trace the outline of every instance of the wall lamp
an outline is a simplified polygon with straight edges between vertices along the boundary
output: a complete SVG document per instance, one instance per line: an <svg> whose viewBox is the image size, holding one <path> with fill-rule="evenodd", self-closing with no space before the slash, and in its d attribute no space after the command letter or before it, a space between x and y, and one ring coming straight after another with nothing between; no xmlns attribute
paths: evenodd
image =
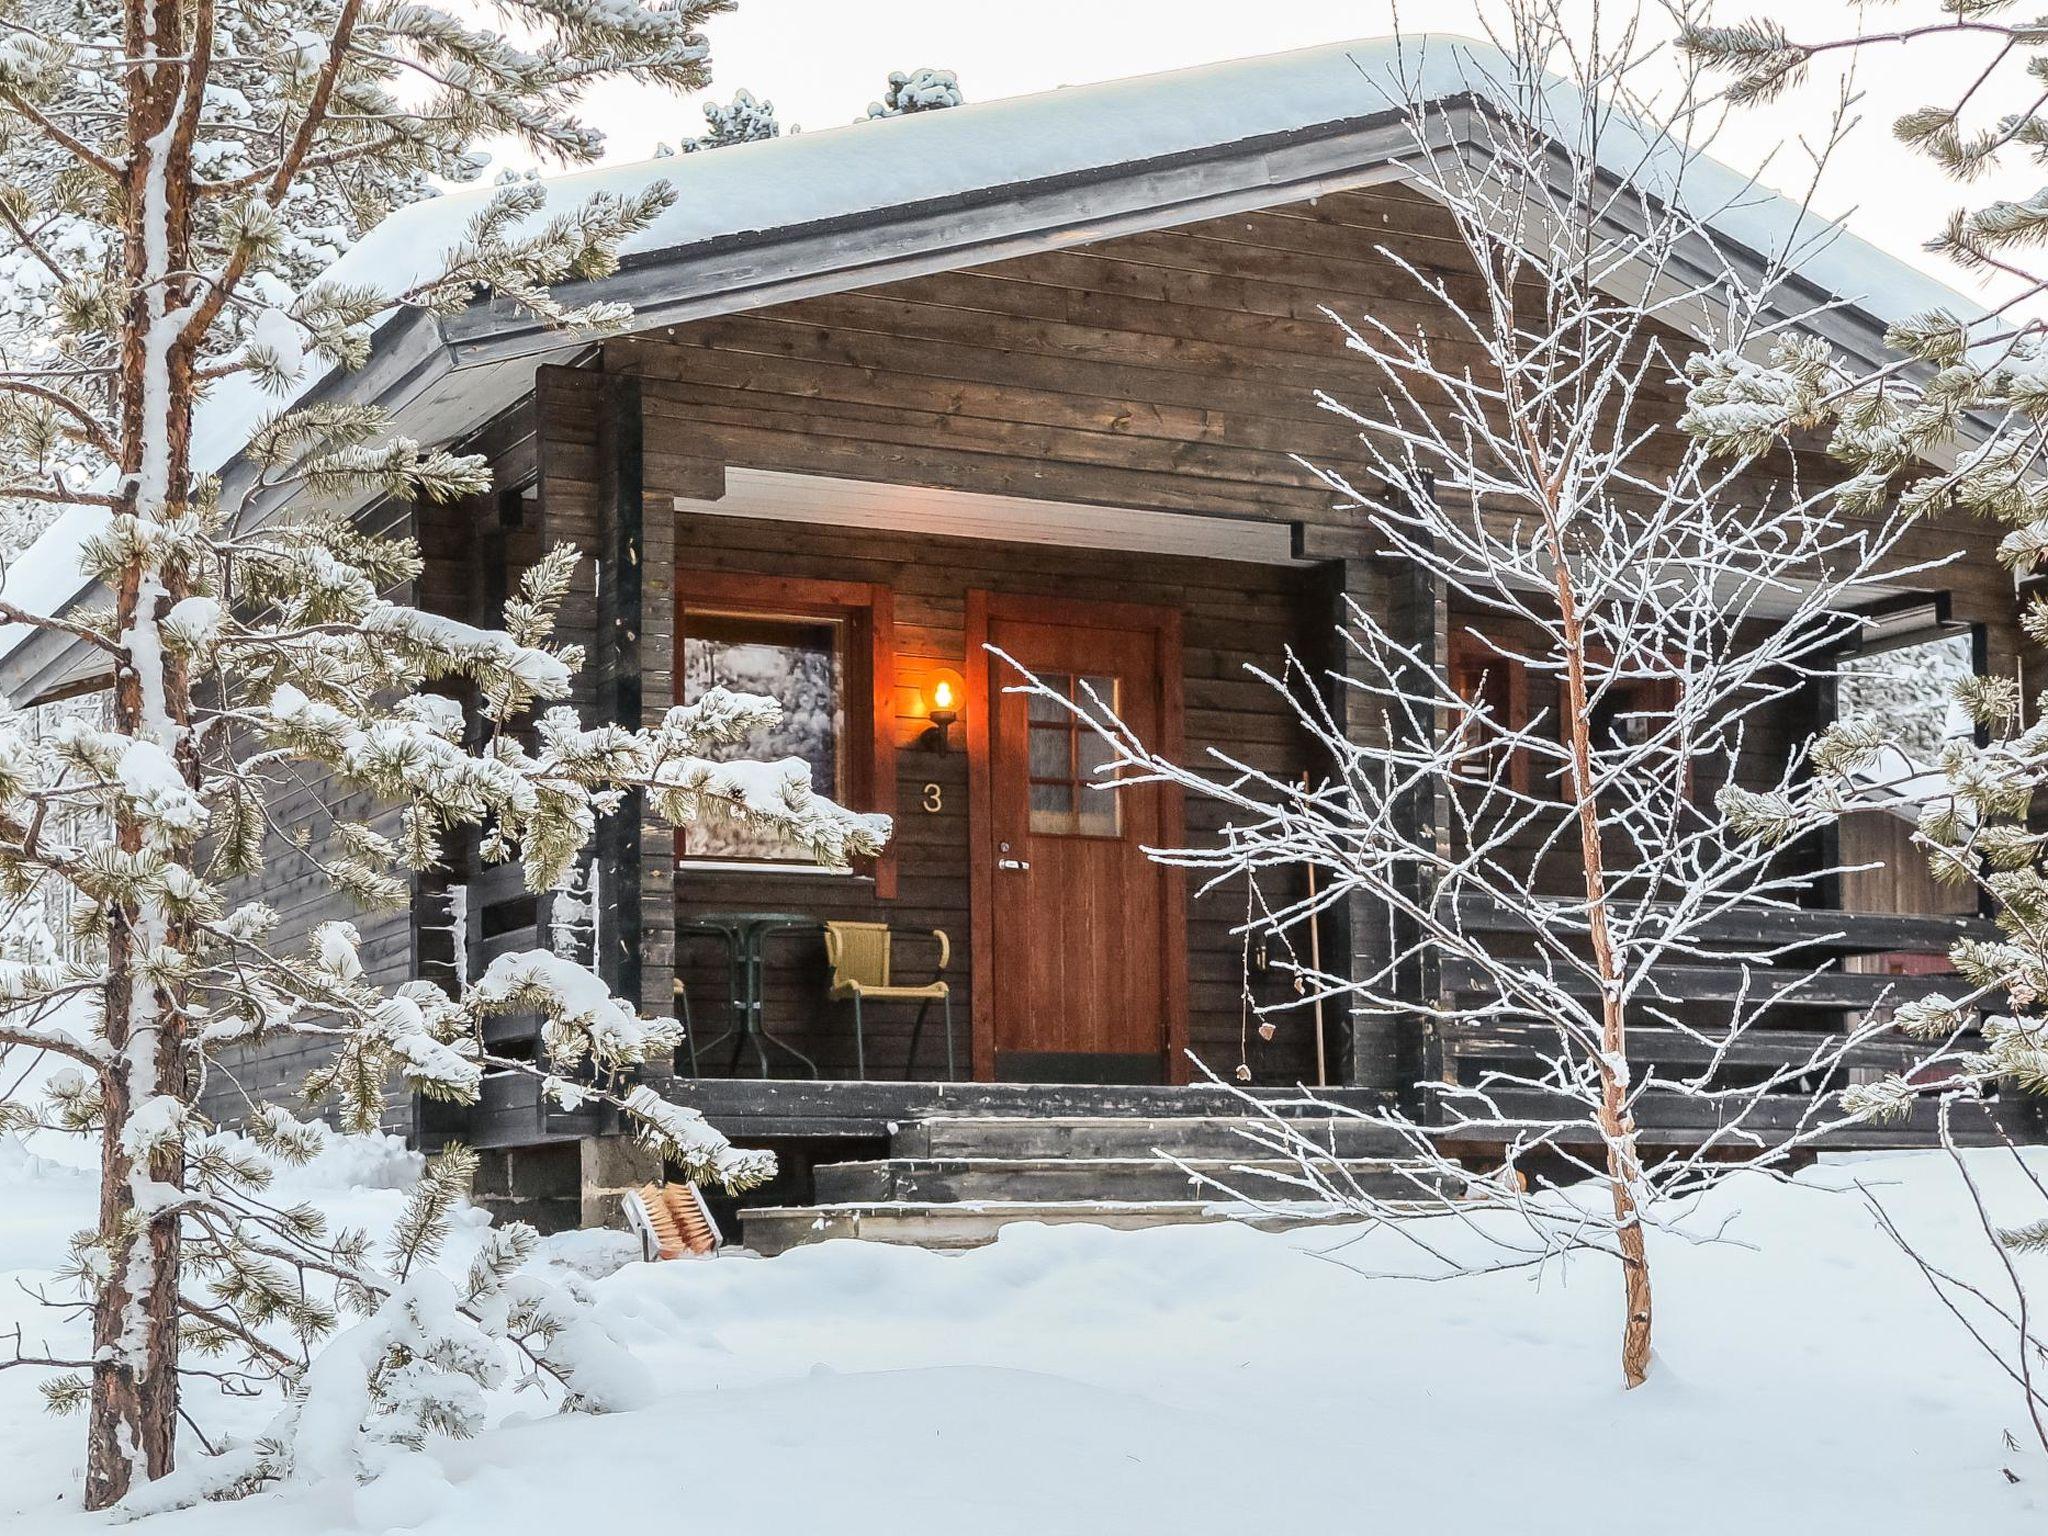
<svg viewBox="0 0 2048 1536"><path fill-rule="evenodd" d="M929 750L942 752L949 749L951 728L957 723L965 683L959 673L948 669L934 669L926 678L921 695L930 724L920 738L921 744Z"/></svg>

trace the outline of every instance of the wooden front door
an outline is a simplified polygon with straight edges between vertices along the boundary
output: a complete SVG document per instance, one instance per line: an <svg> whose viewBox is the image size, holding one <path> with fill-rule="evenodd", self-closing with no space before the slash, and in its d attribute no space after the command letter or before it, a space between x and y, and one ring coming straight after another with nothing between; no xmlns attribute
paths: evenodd
<svg viewBox="0 0 2048 1536"><path fill-rule="evenodd" d="M1179 663L1176 626L1169 612L1134 606L990 596L978 604L986 645L1017 663L982 651L980 684L983 799L977 835L986 843L975 862L987 927L977 965L977 1066L983 1076L1000 1080L1144 1083L1182 1080L1179 1040L1185 973L1177 879L1144 851L1179 839L1177 802L1158 784L1111 790L1096 771L1110 759L1109 746L1054 700L1005 689L1022 682L1019 665L1064 695L1086 701L1090 691L1146 743L1177 751Z"/></svg>

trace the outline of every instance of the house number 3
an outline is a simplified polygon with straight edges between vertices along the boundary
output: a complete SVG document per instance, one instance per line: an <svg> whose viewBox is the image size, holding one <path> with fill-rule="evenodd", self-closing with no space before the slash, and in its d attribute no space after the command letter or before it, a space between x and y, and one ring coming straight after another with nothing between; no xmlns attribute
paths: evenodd
<svg viewBox="0 0 2048 1536"><path fill-rule="evenodd" d="M943 809L942 787L937 783L927 783L923 786L922 807L928 813L937 813Z"/></svg>

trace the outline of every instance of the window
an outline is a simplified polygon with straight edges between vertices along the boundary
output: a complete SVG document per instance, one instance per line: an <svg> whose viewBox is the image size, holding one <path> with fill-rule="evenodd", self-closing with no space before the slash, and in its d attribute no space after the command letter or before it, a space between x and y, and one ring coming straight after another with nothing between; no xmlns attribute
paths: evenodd
<svg viewBox="0 0 2048 1536"><path fill-rule="evenodd" d="M1529 752L1511 750L1503 734L1521 730L1528 724L1527 671L1519 662L1497 653L1477 637L1462 631L1453 636L1451 683L1460 700L1484 713L1491 725L1465 720L1464 727L1470 738L1459 764L1458 779L1478 783L1500 782L1504 771L1507 786L1518 792L1527 791L1530 769Z"/></svg>
<svg viewBox="0 0 2048 1536"><path fill-rule="evenodd" d="M813 790L844 803L848 787L843 771L846 706L845 624L837 620L693 612L687 615L682 650L682 702L693 703L715 687L773 698L783 706L782 720L710 755L718 759L745 758L771 762L793 757L810 765ZM773 831L708 820L685 829L685 857L811 863L809 850Z"/></svg>
<svg viewBox="0 0 2048 1536"><path fill-rule="evenodd" d="M1029 756L1029 829L1033 835L1115 837L1121 834L1121 800L1102 773L1112 760L1112 748L1070 710L1054 700L1035 693L1028 696ZM1101 707L1114 714L1119 708L1119 682L1114 676L1042 673L1039 680L1048 688L1085 707Z"/></svg>
<svg viewBox="0 0 2048 1536"><path fill-rule="evenodd" d="M1836 717L1873 716L1884 726L1885 745L1851 774L1857 791L1849 811L1832 831L1821 857L1839 870L1830 902L1850 911L1967 916L1977 911L1978 894L1973 885L1941 882L1932 874L1924 850L1913 841L1924 802L1946 792L1939 762L1951 742L1971 739L1975 726L1953 696L1956 685L1980 672L1981 648L1977 631L1947 622L1945 605L1937 602L1868 622L1861 648L1838 659L1833 686ZM1917 975L1946 961L1920 953L1849 956L1844 969Z"/></svg>
<svg viewBox="0 0 2048 1536"><path fill-rule="evenodd" d="M715 687L774 698L783 708L780 721L708 756L769 761L796 758L809 766L813 790L855 810L893 810L894 740L887 698L878 691L877 680L891 678L889 592L869 584L679 571L676 697L687 705ZM677 847L682 859L800 869L817 865L809 849L771 830L709 819L682 830ZM875 869L879 894L893 894L893 864L885 856Z"/></svg>
<svg viewBox="0 0 2048 1536"><path fill-rule="evenodd" d="M1508 662L1497 659L1491 667L1473 658L1454 667L1453 686L1458 696L1473 713L1460 721L1463 735L1457 769L1460 778L1482 783L1496 780L1511 753L1502 733L1514 730Z"/></svg>
<svg viewBox="0 0 2048 1536"><path fill-rule="evenodd" d="M1957 685L1977 673L1976 648L1973 633L1957 632L1920 637L1842 659L1836 685L1838 718L1866 714L1882 718L1909 760L1929 768L1937 764L1947 743L1955 738L1970 739L1974 727L1953 696Z"/></svg>
<svg viewBox="0 0 2048 1536"><path fill-rule="evenodd" d="M1666 732L1681 700L1680 668L1674 660L1667 668L1651 660L1633 659L1619 663L1606 651L1588 648L1588 736L1596 757L1596 782L1624 777L1633 788L1623 792L1641 794L1672 784L1683 799L1692 800L1699 790L1693 761L1678 762L1682 745L1668 736L1654 750L1645 752ZM1568 746L1571 715L1566 681L1560 669L1556 680L1557 740ZM1560 767L1554 777L1556 795L1569 804L1573 797L1573 776L1568 767Z"/></svg>
<svg viewBox="0 0 2048 1536"><path fill-rule="evenodd" d="M1590 734L1594 748L1639 748L1649 745L1676 706L1676 683L1661 679L1616 679L1608 684L1590 710Z"/></svg>

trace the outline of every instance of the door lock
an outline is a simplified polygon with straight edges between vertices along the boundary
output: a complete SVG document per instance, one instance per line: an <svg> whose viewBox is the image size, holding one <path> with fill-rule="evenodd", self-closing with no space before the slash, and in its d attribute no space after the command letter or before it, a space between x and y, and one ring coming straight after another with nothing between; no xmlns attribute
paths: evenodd
<svg viewBox="0 0 2048 1536"><path fill-rule="evenodd" d="M1006 870L1027 870L1031 867L1028 861L1006 858L998 859L998 868Z"/></svg>

